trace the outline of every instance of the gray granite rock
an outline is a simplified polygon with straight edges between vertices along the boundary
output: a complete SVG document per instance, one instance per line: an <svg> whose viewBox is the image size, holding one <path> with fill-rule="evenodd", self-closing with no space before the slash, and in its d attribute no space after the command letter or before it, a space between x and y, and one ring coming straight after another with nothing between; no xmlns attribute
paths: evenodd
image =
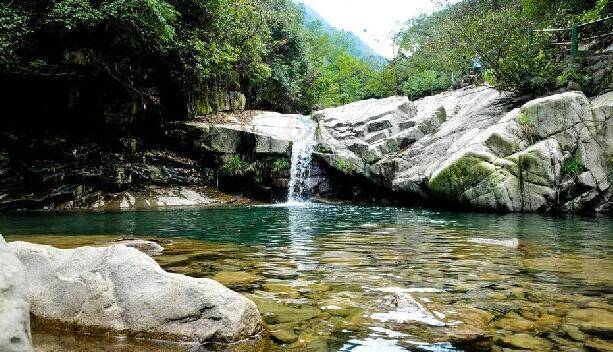
<svg viewBox="0 0 613 352"><path fill-rule="evenodd" d="M24 269L20 262L8 249L6 243L0 234L0 351L7 352L22 352L33 351L32 347L29 316L29 305L27 299L25 274Z"/></svg>
<svg viewBox="0 0 613 352"><path fill-rule="evenodd" d="M261 329L261 318L254 302L210 279L194 278L166 272L151 258L138 250L121 245L106 247L83 247L75 249L59 249L49 246L32 244L24 242L12 242L7 247L24 265L27 281L27 293L30 303L30 311L35 318L68 327L77 327L83 331L97 331L104 330L113 333L149 338L194 342L198 344L210 341L225 342L237 341L259 333Z"/></svg>

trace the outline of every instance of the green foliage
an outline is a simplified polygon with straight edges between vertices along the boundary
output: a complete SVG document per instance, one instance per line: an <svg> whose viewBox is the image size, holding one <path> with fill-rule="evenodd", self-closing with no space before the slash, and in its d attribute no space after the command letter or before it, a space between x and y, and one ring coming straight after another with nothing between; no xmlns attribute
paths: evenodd
<svg viewBox="0 0 613 352"><path fill-rule="evenodd" d="M331 34L316 26L311 26L308 30L308 60L311 66L309 85L307 93L314 109L341 105L364 99L391 95L391 91L388 87L390 80L390 72L388 68L377 67L371 62L351 54L348 38L342 34Z"/></svg>
<svg viewBox="0 0 613 352"><path fill-rule="evenodd" d="M590 86L591 79L589 75L582 72L581 66L572 62L565 65L560 75L556 79L556 83L558 87L563 87L567 85L570 81L574 82L578 84L587 91L589 91L591 87Z"/></svg>
<svg viewBox="0 0 613 352"><path fill-rule="evenodd" d="M571 159L566 160L563 165L563 171L565 174L573 176L573 177L578 175L582 173L585 169L584 167L579 160L575 158L571 158Z"/></svg>
<svg viewBox="0 0 613 352"><path fill-rule="evenodd" d="M136 95L152 104L178 104L186 107L185 115L195 115L201 92L214 90L239 91L246 93L250 107L288 112L308 112L316 108L338 105L373 96L383 96L389 72L384 73L371 63L353 56L343 35L331 35L314 26L306 27L299 8L292 0L19 0L0 3L0 73L63 76L89 74L92 81L110 79L131 95ZM80 68L69 65L62 59L77 51L81 53ZM106 88L112 93L116 93L113 88Z"/></svg>
<svg viewBox="0 0 613 352"><path fill-rule="evenodd" d="M452 83L451 78L445 72L430 70L415 70L415 72L407 77L403 82L402 91L412 99L418 98L424 95L430 95L436 92L449 88Z"/></svg>
<svg viewBox="0 0 613 352"><path fill-rule="evenodd" d="M604 16L611 7L608 1L554 0L466 0L449 6L431 15L426 15L410 20L395 38L400 48L401 74L406 93L411 95L430 94L427 92L449 87L452 83L449 77L452 73L457 76L468 73L471 59L476 56L480 56L485 67L485 80L491 85L500 90L519 92L542 92L554 89L561 79L563 67L559 63L558 50L551 46L551 38L544 34L530 34L530 30L575 23L578 18L585 18L594 13Z"/></svg>
<svg viewBox="0 0 613 352"><path fill-rule="evenodd" d="M219 168L219 172L221 175L233 177L241 177L246 175L250 171L251 167L250 163L244 160L239 156L231 156L223 161Z"/></svg>
<svg viewBox="0 0 613 352"><path fill-rule="evenodd" d="M285 158L281 158L279 159L278 159L273 162L271 170L275 173L281 173L290 170L291 166L291 164L289 160Z"/></svg>
<svg viewBox="0 0 613 352"><path fill-rule="evenodd" d="M321 144L317 145L317 150L319 153L326 154L331 154L332 152L331 148L329 146Z"/></svg>
<svg viewBox="0 0 613 352"><path fill-rule="evenodd" d="M354 173L355 171L354 166L349 162L343 159L338 159L336 162L337 169L341 171L344 174L349 175Z"/></svg>
<svg viewBox="0 0 613 352"><path fill-rule="evenodd" d="M524 113L520 113L516 118L516 120L519 124L523 126L530 125L531 123L529 116Z"/></svg>
<svg viewBox="0 0 613 352"><path fill-rule="evenodd" d="M30 32L30 30L27 24L31 17L24 11L20 9L11 7L6 4L0 4L0 73L3 69L5 70L12 66L19 60L17 52L22 45L25 38Z"/></svg>

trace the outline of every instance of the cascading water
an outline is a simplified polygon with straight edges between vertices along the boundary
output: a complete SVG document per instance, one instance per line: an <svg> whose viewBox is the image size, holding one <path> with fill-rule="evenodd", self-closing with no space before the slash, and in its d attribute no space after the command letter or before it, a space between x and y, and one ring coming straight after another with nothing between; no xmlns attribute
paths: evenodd
<svg viewBox="0 0 613 352"><path fill-rule="evenodd" d="M313 122L307 118L303 119L304 127L303 134L293 141L291 161L290 178L287 204L298 204L308 202L308 181L310 174L312 156L316 142L314 133Z"/></svg>

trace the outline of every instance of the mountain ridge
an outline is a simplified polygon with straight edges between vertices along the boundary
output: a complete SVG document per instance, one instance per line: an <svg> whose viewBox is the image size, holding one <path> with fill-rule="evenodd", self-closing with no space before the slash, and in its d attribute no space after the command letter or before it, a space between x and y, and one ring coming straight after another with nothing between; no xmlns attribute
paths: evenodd
<svg viewBox="0 0 613 352"><path fill-rule="evenodd" d="M375 64L384 64L386 61L385 57L378 53L353 32L340 29L332 25L326 20L314 9L308 5L300 1L296 1L304 17L304 22L307 27L319 23L323 31L329 34L334 35L339 34L344 36L348 44L349 53L357 57Z"/></svg>

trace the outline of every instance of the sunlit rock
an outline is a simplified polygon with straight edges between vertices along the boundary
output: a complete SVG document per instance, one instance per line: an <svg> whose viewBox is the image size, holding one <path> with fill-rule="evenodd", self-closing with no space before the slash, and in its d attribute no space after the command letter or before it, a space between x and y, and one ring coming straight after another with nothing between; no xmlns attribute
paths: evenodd
<svg viewBox="0 0 613 352"><path fill-rule="evenodd" d="M548 351L552 349L552 343L545 339L534 336L527 334L522 333L509 336L503 337L497 342L504 346L518 349L538 351Z"/></svg>
<svg viewBox="0 0 613 352"><path fill-rule="evenodd" d="M32 351L29 312L29 305L26 293L26 279L24 269L19 261L8 249L2 235L0 235L0 351L7 352L25 352Z"/></svg>
<svg viewBox="0 0 613 352"><path fill-rule="evenodd" d="M261 318L254 303L213 280L192 278L183 275L167 273L151 258L135 249L120 245L108 247L82 247L75 249L57 249L53 247L22 242L13 242L8 245L10 250L22 263L25 269L31 314L38 320L64 328L77 327L81 330L95 332L102 330L115 334L201 343L209 341L237 341L258 333L261 328Z"/></svg>
<svg viewBox="0 0 613 352"><path fill-rule="evenodd" d="M421 99L413 103L398 97L378 100L368 100L319 112L319 144L326 152L322 158L333 167L345 173L359 174L388 189L419 198L489 210L530 212L564 210L568 211L587 210L605 211L611 208L613 159L613 100L608 93L591 101L579 92L571 92L535 99L522 105L520 100L512 95L484 87L475 87L446 92Z"/></svg>

